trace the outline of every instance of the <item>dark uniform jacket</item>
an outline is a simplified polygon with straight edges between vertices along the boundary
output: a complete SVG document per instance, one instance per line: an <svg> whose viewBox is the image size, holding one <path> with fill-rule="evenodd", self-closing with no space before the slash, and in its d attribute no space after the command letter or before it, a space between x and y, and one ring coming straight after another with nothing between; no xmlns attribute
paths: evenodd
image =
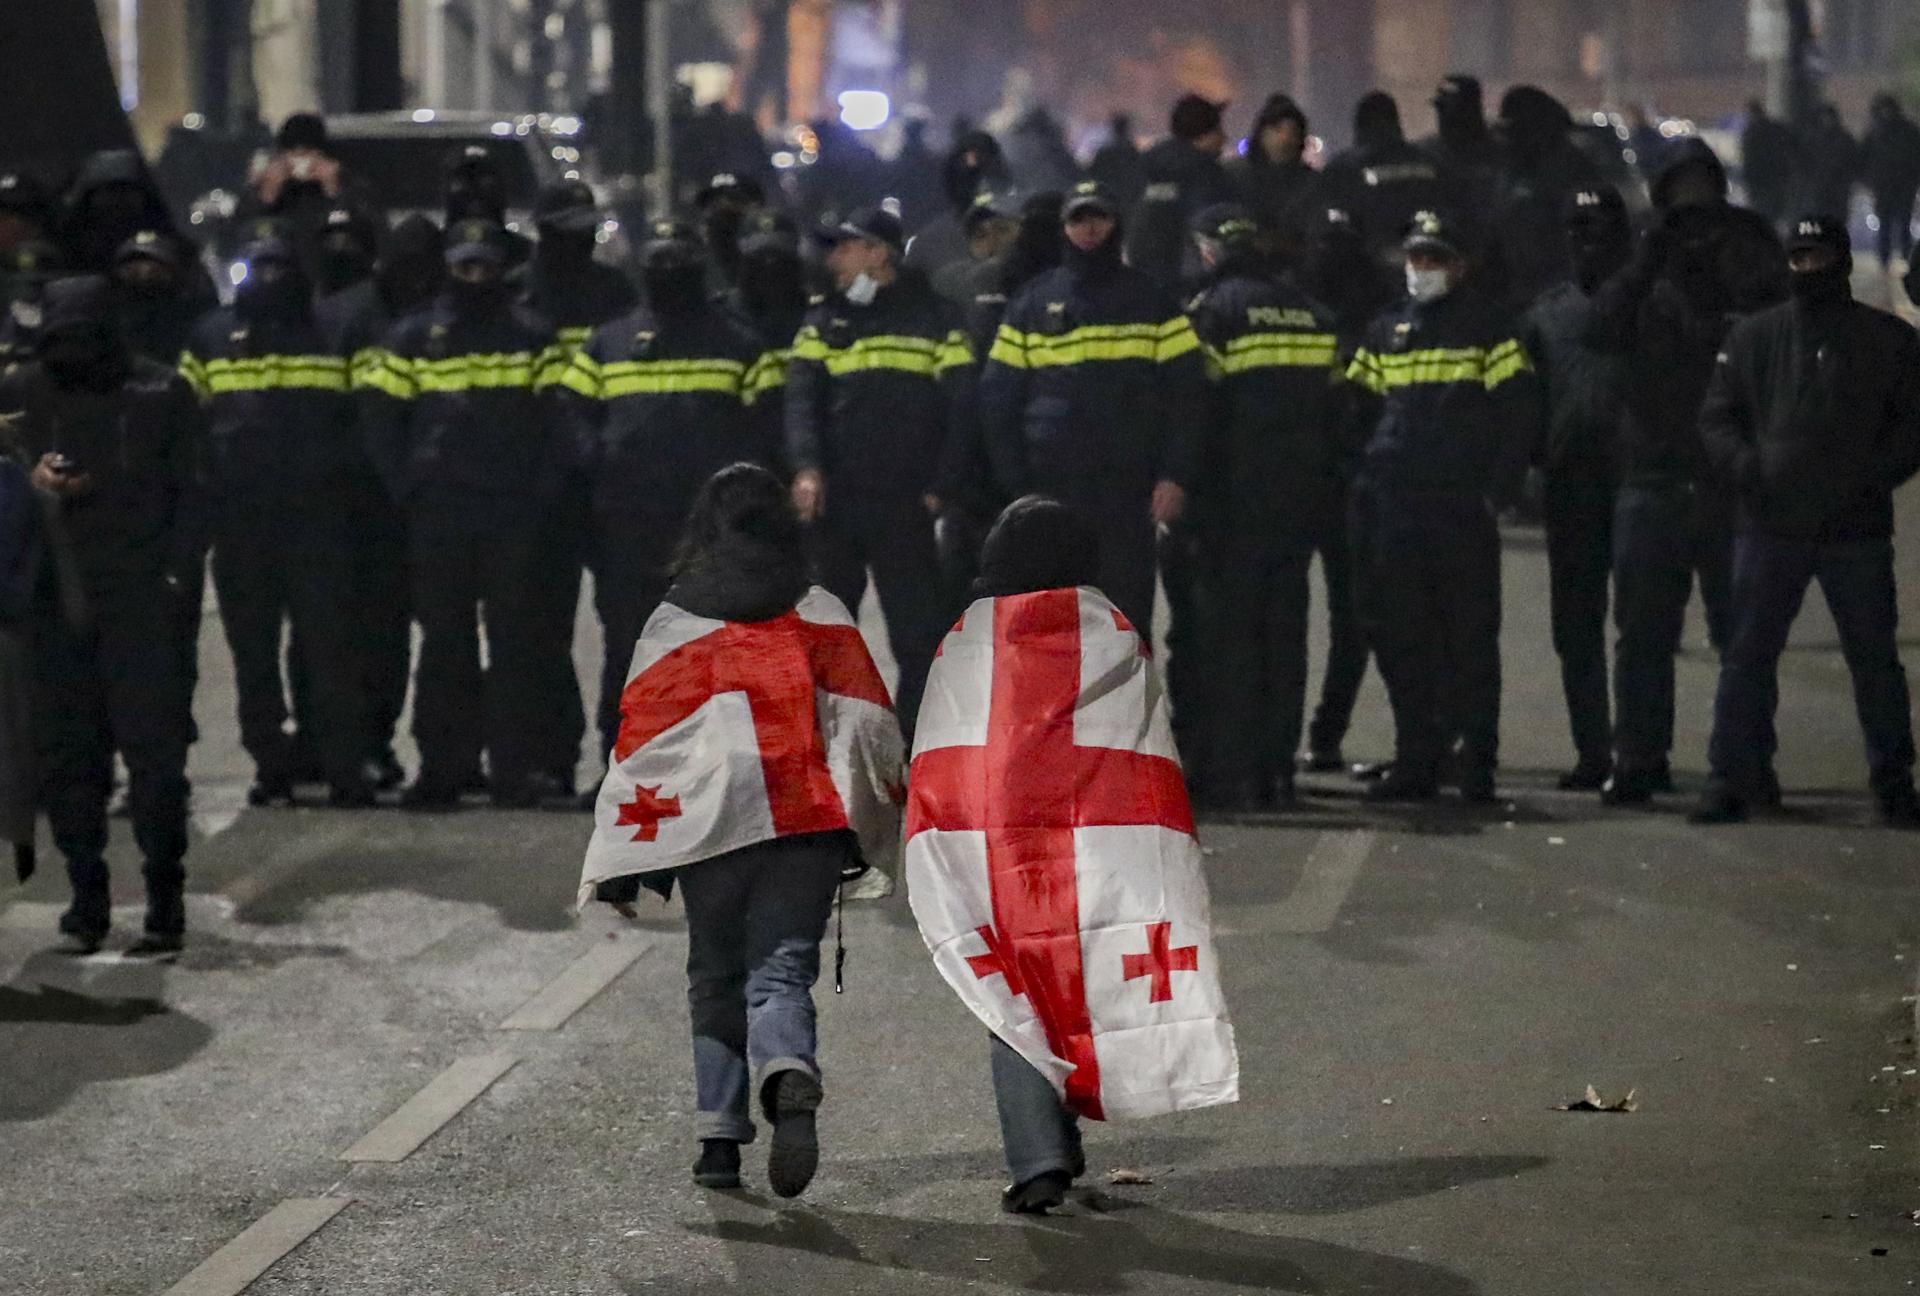
<svg viewBox="0 0 1920 1296"><path fill-rule="evenodd" d="M1335 156L1324 171L1327 203L1350 212L1370 254L1383 259L1395 259L1408 224L1419 211L1441 209L1452 195L1441 167L1429 154L1403 139L1392 138L1354 147Z"/></svg>
<svg viewBox="0 0 1920 1296"><path fill-rule="evenodd" d="M594 512L603 526L617 527L642 517L677 533L698 488L718 470L741 460L768 465L776 460L777 419L785 376L782 365L743 324L718 306L708 306L689 316L663 322L645 308L598 328L572 360L561 380L577 445L577 461L590 480Z"/></svg>
<svg viewBox="0 0 1920 1296"><path fill-rule="evenodd" d="M1368 488L1393 497L1470 496L1505 501L1517 489L1537 413L1538 388L1532 364L1503 310L1467 283L1432 303L1406 302L1376 319L1348 368L1348 378L1360 391L1360 427L1369 430L1359 477Z"/></svg>
<svg viewBox="0 0 1920 1296"><path fill-rule="evenodd" d="M1892 492L1920 470L1920 340L1911 327L1892 315L1849 300L1816 308L1794 301L1745 319L1732 330L1718 361L1701 419L1706 450L1717 476L1739 494L1742 529L1787 537L1831 541L1883 539L1893 534Z"/></svg>
<svg viewBox="0 0 1920 1296"><path fill-rule="evenodd" d="M1206 397L1205 363L1190 319L1153 280L1116 262L1083 262L1052 269L1026 285L1009 305L982 379L982 415L987 450L998 486L1010 497L1041 489L1075 500L1143 499L1157 481L1169 480L1190 489L1196 481Z"/></svg>
<svg viewBox="0 0 1920 1296"><path fill-rule="evenodd" d="M959 476L975 410L976 365L955 309L911 273L882 289L872 305L856 306L837 295L810 310L792 348L786 387L786 450L793 471L821 471L834 489L868 499L948 493Z"/></svg>
<svg viewBox="0 0 1920 1296"><path fill-rule="evenodd" d="M416 509L458 515L480 525L527 520L562 482L567 459L551 392L567 361L548 323L511 303L479 316L461 317L444 296L428 308L402 320L355 365L354 386L362 395L362 417L382 475L395 499Z"/></svg>
<svg viewBox="0 0 1920 1296"><path fill-rule="evenodd" d="M542 261L537 252L526 271L523 305L555 326L558 342L570 351L578 351L594 329L631 312L639 301L631 281L615 267L592 260L576 266L556 267Z"/></svg>
<svg viewBox="0 0 1920 1296"><path fill-rule="evenodd" d="M1141 158L1145 183L1140 199L1128 219L1126 244L1129 263L1173 293L1199 277L1202 269L1188 233L1194 216L1212 205L1237 200L1237 189L1219 159L1176 137L1168 137L1146 151Z"/></svg>
<svg viewBox="0 0 1920 1296"><path fill-rule="evenodd" d="M91 596L147 589L162 581L186 582L204 557L206 529L199 461L203 423L199 403L185 379L170 368L134 358L123 381L103 391L69 390L51 383L37 361L21 365L0 378L0 415L23 414L15 433L28 463L56 451L93 479L91 493L63 501L60 512L82 588Z"/></svg>
<svg viewBox="0 0 1920 1296"><path fill-rule="evenodd" d="M1344 485L1341 470L1345 409L1337 358L1337 340L1331 316L1291 283L1230 263L1188 308L1205 350L1214 395L1204 475L1197 502L1202 525L1225 533L1241 545L1256 545L1266 535L1316 535L1343 515Z"/></svg>
<svg viewBox="0 0 1920 1296"><path fill-rule="evenodd" d="M1533 459L1550 476L1561 479L1608 482L1617 480L1619 457L1628 414L1626 400L1630 375L1625 357L1596 350L1588 342L1593 306L1592 298L1573 283L1563 283L1545 293L1523 319L1520 338L1539 375L1544 406L1540 436L1533 447Z"/></svg>

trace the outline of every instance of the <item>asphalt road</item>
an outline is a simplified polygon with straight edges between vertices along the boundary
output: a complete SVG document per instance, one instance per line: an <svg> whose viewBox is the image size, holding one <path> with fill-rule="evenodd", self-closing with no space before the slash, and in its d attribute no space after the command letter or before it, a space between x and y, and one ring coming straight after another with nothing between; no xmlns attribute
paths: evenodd
<svg viewBox="0 0 1920 1296"><path fill-rule="evenodd" d="M1544 561L1537 534L1508 535L1504 784L1511 806L1367 812L1344 778L1312 779L1310 808L1291 817L1205 826L1224 974L1243 1053L1245 1099L1235 1107L1089 1131L1092 1188L1058 1218L1018 1223L997 1212L1001 1173L982 1031L936 977L900 898L850 911L847 994L822 993L825 1166L802 1204L700 1192L689 1183L691 1091L678 912L655 907L636 925L569 911L587 820L573 813L245 811L225 648L211 619L204 643L189 952L171 968L57 954L58 876L0 893L0 1293L40 1296L232 1292L271 1259L251 1293L536 1296L703 1292L1391 1293L1395 1296L1891 1292L1920 1282L1920 1177L1912 1000L1920 957L1920 841L1872 827L1846 675L1825 610L1812 598L1783 671L1784 817L1728 830L1688 828L1681 796L1648 813L1616 813L1550 788L1569 751L1545 622ZM1697 789L1713 675L1696 614L1681 670L1681 781ZM1906 624L1920 624L1920 492L1902 498ZM1371 679L1349 755L1387 754L1385 701ZM124 942L138 923L136 864L122 823L115 849ZM1630 1115L1555 1111L1588 1086L1638 1104ZM583 619L581 668L592 679L598 636ZM1123 1166L1151 1184L1106 1183Z"/></svg>

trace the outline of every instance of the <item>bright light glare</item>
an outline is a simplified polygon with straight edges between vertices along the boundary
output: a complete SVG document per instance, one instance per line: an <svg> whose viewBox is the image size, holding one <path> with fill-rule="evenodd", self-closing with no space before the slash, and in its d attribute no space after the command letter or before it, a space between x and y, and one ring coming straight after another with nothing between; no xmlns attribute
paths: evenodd
<svg viewBox="0 0 1920 1296"><path fill-rule="evenodd" d="M417 123L429 123L435 119L435 111L429 108L419 108L412 113L412 120Z"/></svg>
<svg viewBox="0 0 1920 1296"><path fill-rule="evenodd" d="M796 156L790 151L783 150L773 154L771 160L773 166L777 169L785 170L793 168L796 164Z"/></svg>
<svg viewBox="0 0 1920 1296"><path fill-rule="evenodd" d="M838 95L842 122L851 129L864 131L877 129L888 121L891 111L890 100L884 92L870 90L848 90Z"/></svg>
<svg viewBox="0 0 1920 1296"><path fill-rule="evenodd" d="M235 261L229 267L228 275L231 285L236 288L242 285L249 276L249 266L243 261Z"/></svg>

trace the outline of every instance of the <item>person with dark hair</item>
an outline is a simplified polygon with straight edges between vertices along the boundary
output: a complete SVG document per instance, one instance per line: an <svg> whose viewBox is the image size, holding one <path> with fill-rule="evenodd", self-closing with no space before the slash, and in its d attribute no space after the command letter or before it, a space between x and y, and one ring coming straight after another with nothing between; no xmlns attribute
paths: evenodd
<svg viewBox="0 0 1920 1296"><path fill-rule="evenodd" d="M1785 218L1793 182L1797 142L1791 126L1769 115L1762 100L1753 99L1746 105L1746 120L1741 136L1742 168L1749 205L1773 223Z"/></svg>
<svg viewBox="0 0 1920 1296"><path fill-rule="evenodd" d="M1135 137L1132 118L1128 113L1115 113L1110 120L1108 138L1095 152L1087 168L1087 176L1111 193L1122 210L1131 210L1138 202L1146 183L1140 148Z"/></svg>
<svg viewBox="0 0 1920 1296"><path fill-rule="evenodd" d="M953 495L974 424L977 365L955 309L901 264L903 235L898 220L882 209L867 209L820 233L837 291L811 311L793 347L786 383L785 434L796 508L811 528L822 585L850 607L857 607L870 582L879 594L899 672L900 713L909 732L934 652L956 609L941 579L935 524Z"/></svg>
<svg viewBox="0 0 1920 1296"><path fill-rule="evenodd" d="M1296 265L1305 249L1309 226L1324 207L1321 173L1303 159L1310 132L1305 112L1288 95L1274 94L1263 104L1243 145L1242 156L1229 161L1227 169L1245 201L1274 243L1274 255L1285 265Z"/></svg>
<svg viewBox="0 0 1920 1296"><path fill-rule="evenodd" d="M1186 94L1174 104L1169 120L1170 134L1141 155L1144 187L1139 201L1126 214L1125 248L1129 265L1157 283L1163 291L1176 295L1200 277L1202 267L1186 233L1195 215L1209 206L1234 200L1236 188L1219 159L1228 139L1223 126L1224 105L1195 94Z"/></svg>
<svg viewBox="0 0 1920 1296"><path fill-rule="evenodd" d="M1389 94L1376 90L1364 95L1355 108L1352 146L1334 157L1324 171L1328 204L1349 213L1369 252L1384 267L1398 269L1401 239L1416 212L1441 209L1449 196L1440 165L1428 153L1405 140L1397 104Z"/></svg>
<svg viewBox="0 0 1920 1296"><path fill-rule="evenodd" d="M1814 214L1795 222L1786 245L1793 292L1790 302L1750 316L1733 326L1719 357L1700 418L1706 453L1719 477L1738 493L1740 513L1734 560L1734 631L1722 660L1709 753L1711 776L1692 822L1735 823L1779 795L1773 773L1778 662L1809 584L1818 579L1838 630L1868 755L1870 784L1882 821L1894 827L1920 828L1910 694L1897 639L1892 493L1920 471L1920 342L1906 322L1853 300L1851 242L1844 216Z"/></svg>
<svg viewBox="0 0 1920 1296"><path fill-rule="evenodd" d="M1920 192L1920 126L1908 117L1897 96L1882 93L1873 102L1870 127L1862 143L1862 173L1873 200L1878 223L1878 252L1883 270L1891 272L1895 259L1908 264L1914 247L1912 230L1916 192Z"/></svg>
<svg viewBox="0 0 1920 1296"><path fill-rule="evenodd" d="M1626 420L1626 399L1631 376L1621 356L1596 351L1587 339L1594 294L1624 266L1632 253L1632 228L1623 198L1610 186L1578 191L1561 214L1572 253L1574 278L1544 294L1523 319L1521 338L1539 373L1544 396L1544 417L1533 455L1542 472L1552 640L1559 659L1576 760L1559 784L1563 790L1600 791L1612 771L1612 732L1606 635L1613 553L1613 522L1619 485L1617 460Z"/></svg>
<svg viewBox="0 0 1920 1296"><path fill-rule="evenodd" d="M402 804L425 811L452 809L477 778L484 751L496 805L531 807L551 790L542 783L539 610L531 590L539 526L558 489L569 458L551 392L567 362L550 325L514 302L504 231L488 221L462 220L447 231L447 287L428 307L403 319L354 367L364 429L392 498L406 510L413 608L423 635L415 682L414 725L423 763ZM483 673L479 648L484 625L488 660Z"/></svg>
<svg viewBox="0 0 1920 1296"><path fill-rule="evenodd" d="M898 854L900 789L906 777L900 733L879 674L847 610L823 589L809 589L804 536L781 481L759 466L736 464L717 473L696 494L672 569L672 583L632 654L634 670L620 697L620 726L582 873L581 899L597 898L629 913L640 888L683 894L689 941L687 970L695 1087L696 1184L719 1191L741 1187L741 1145L754 1141L756 1107L772 1127L767 1184L782 1199L804 1193L820 1162L817 1114L824 1098L812 995L836 890L871 868L890 878Z"/></svg>
<svg viewBox="0 0 1920 1296"><path fill-rule="evenodd" d="M147 905L144 935L128 952L131 957L169 957L181 949L185 928L184 859L189 845L187 755L192 736L191 691L177 637L182 601L204 561L204 524L199 469L203 419L185 378L133 355L119 329L107 281L89 276L59 280L48 289L44 329L35 358L0 376L0 417L14 416L13 435L31 469L35 488L53 497L85 618L54 618L36 651L37 725L43 775L41 804L67 866L74 899L58 926L85 953L101 948L111 925L107 808L116 753L127 766L134 837L144 858Z"/></svg>
<svg viewBox="0 0 1920 1296"><path fill-rule="evenodd" d="M1523 85L1512 88L1502 97L1497 130L1506 147L1493 192L1491 220L1496 240L1492 270L1499 276L1495 286L1514 310L1524 312L1545 292L1566 282L1574 267L1565 214L1575 195L1601 183L1596 168L1571 140L1572 116L1561 102L1534 86Z"/></svg>
<svg viewBox="0 0 1920 1296"><path fill-rule="evenodd" d="M1450 200L1457 209L1472 210L1475 204L1490 198L1503 163L1501 141L1486 119L1483 85L1477 77L1453 72L1443 77L1436 87L1431 100L1437 126L1436 133L1417 144L1434 159L1448 183Z"/></svg>
<svg viewBox="0 0 1920 1296"><path fill-rule="evenodd" d="M708 255L692 227L656 221L640 253L644 305L596 330L562 377L580 479L585 483L589 561L606 649L597 717L602 749L611 751L618 733L620 697L634 642L668 589L673 540L702 486L726 465L750 461L766 468L776 462L777 417L782 395L784 352L774 355L741 321L705 296Z"/></svg>

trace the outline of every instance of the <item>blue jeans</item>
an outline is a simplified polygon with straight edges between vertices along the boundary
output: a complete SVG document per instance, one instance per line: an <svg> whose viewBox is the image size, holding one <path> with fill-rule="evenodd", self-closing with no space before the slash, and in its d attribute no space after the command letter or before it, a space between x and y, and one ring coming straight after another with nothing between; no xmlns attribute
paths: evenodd
<svg viewBox="0 0 1920 1296"><path fill-rule="evenodd" d="M696 1092L696 1137L749 1142L755 1137L749 1104L750 1076L756 1092L765 1093L769 1081L787 1070L802 1070L818 1078L815 1008L810 993L820 971L820 945L849 849L847 834L831 833L781 839L743 849L679 870L690 935L688 971Z"/></svg>
<svg viewBox="0 0 1920 1296"><path fill-rule="evenodd" d="M1873 789L1884 796L1910 787L1915 756L1908 684L1897 648L1897 609L1891 540L1824 542L1743 533L1736 541L1733 584L1735 617L1732 641L1722 659L1709 755L1714 781L1739 796L1756 796L1778 745L1774 721L1778 698L1777 665L1809 584L1817 578L1835 621L1852 680L1856 709L1865 738Z"/></svg>
<svg viewBox="0 0 1920 1296"><path fill-rule="evenodd" d="M997 1036L991 1036L991 1071L1008 1169L1015 1184L1023 1184L1047 1172L1058 1171L1077 1178L1085 1169L1077 1119L1066 1111L1051 1083L1034 1066Z"/></svg>

